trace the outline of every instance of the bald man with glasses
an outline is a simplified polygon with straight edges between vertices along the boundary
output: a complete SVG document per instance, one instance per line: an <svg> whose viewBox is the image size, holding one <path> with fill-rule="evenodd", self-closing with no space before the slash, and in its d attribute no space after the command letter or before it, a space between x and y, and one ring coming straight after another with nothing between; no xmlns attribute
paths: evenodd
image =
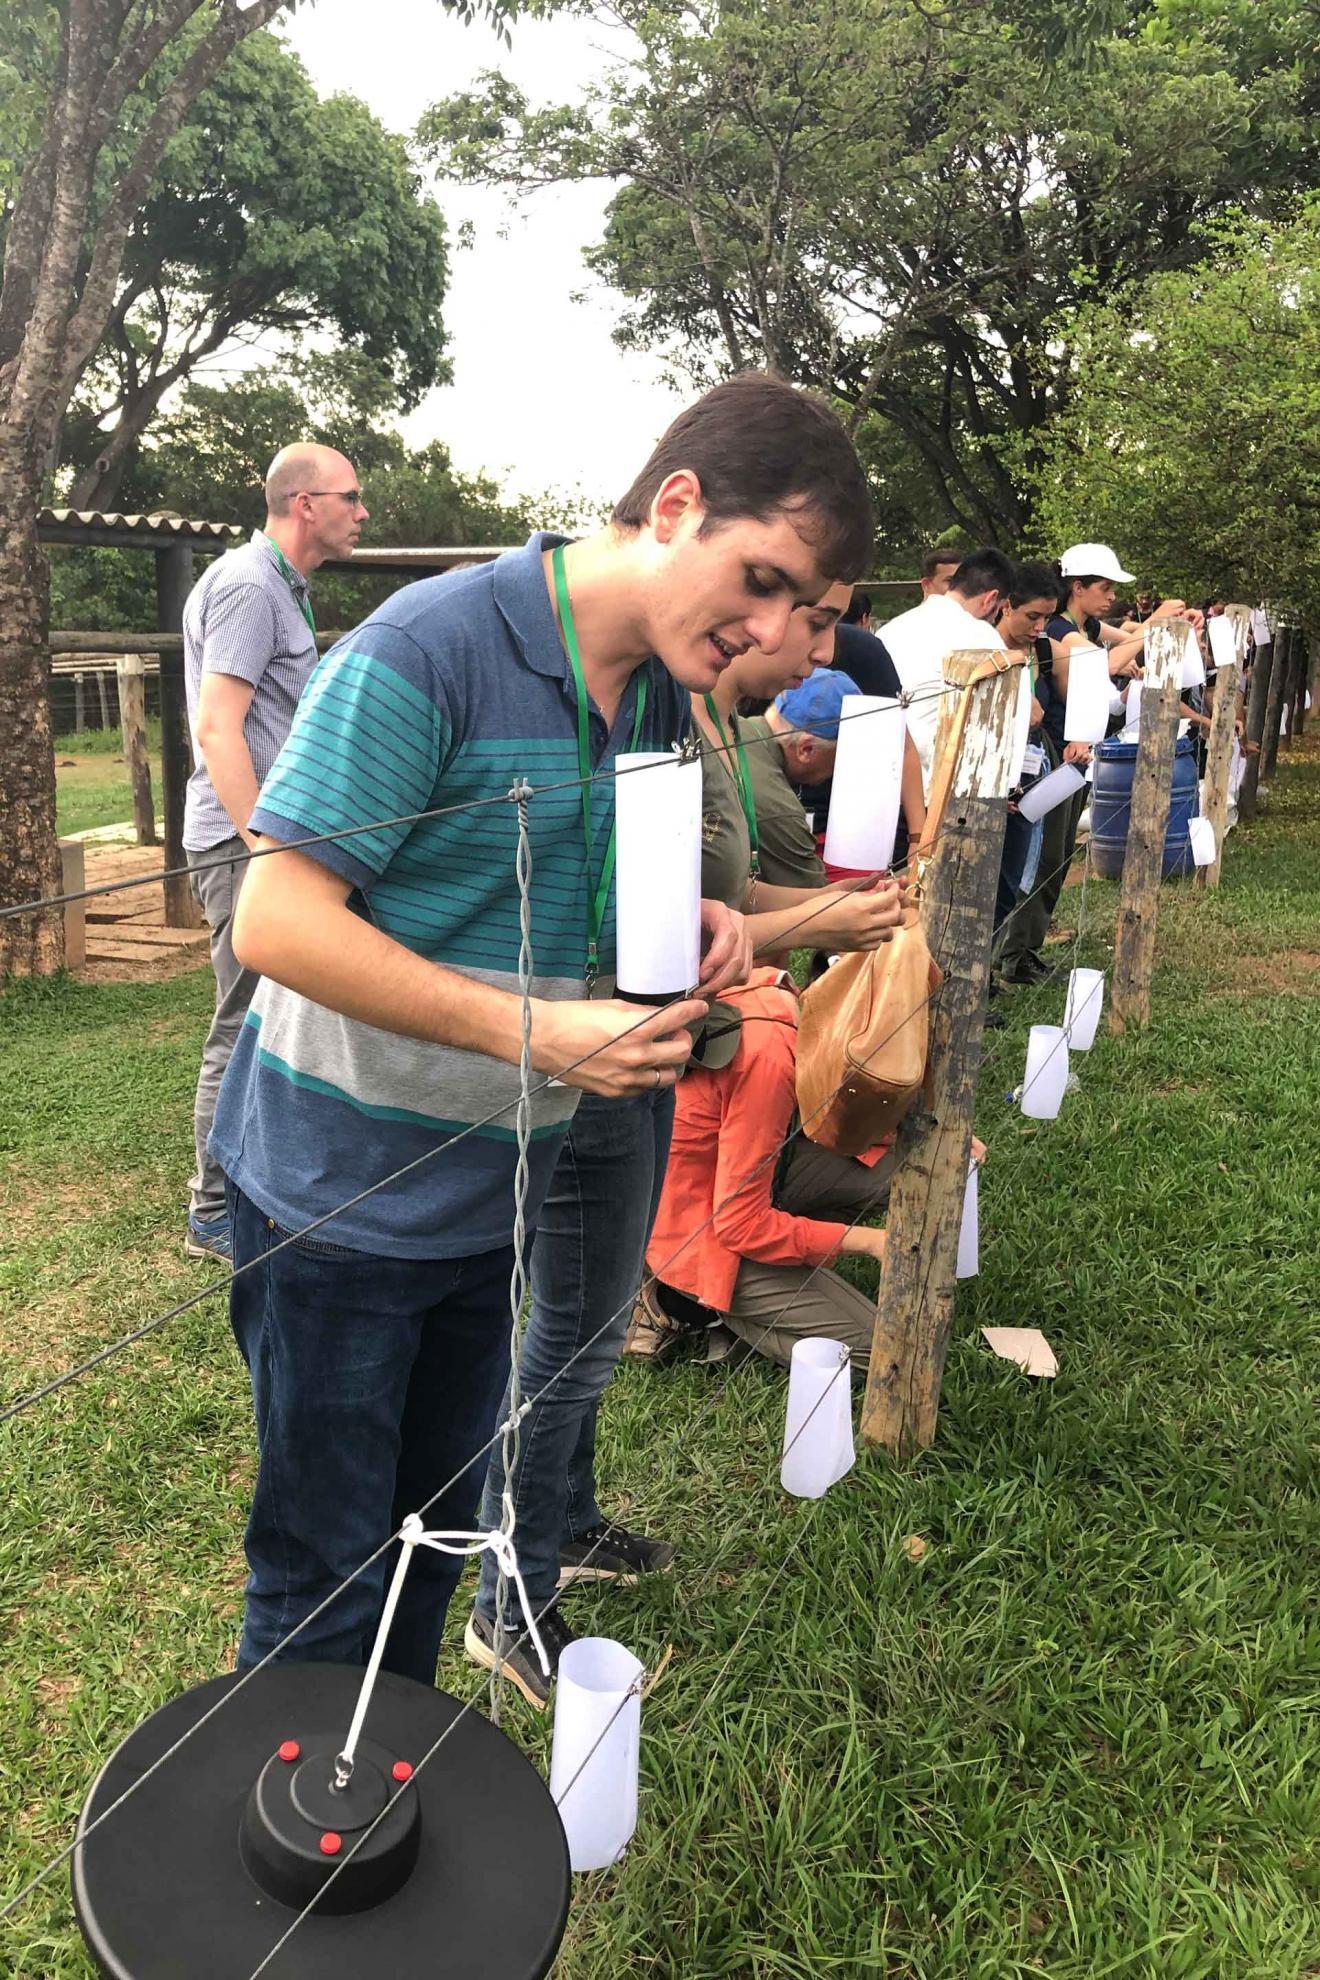
<svg viewBox="0 0 1320 1980"><path fill-rule="evenodd" d="M196 765L187 790L184 841L191 864L206 863L192 884L211 930L211 957L216 980L215 1011L203 1053L194 1109L196 1167L191 1182L185 1249L189 1256L228 1261L232 1252L222 1173L206 1150L220 1083L259 979L236 961L231 940L232 919L244 872L242 856L254 841L247 828L260 788L289 731L298 701L318 658L307 579L324 561L349 557L368 515L353 466L342 453L320 444L298 444L280 450L265 479L266 521L245 546L226 553L208 568L190 595L184 613L185 678Z"/></svg>

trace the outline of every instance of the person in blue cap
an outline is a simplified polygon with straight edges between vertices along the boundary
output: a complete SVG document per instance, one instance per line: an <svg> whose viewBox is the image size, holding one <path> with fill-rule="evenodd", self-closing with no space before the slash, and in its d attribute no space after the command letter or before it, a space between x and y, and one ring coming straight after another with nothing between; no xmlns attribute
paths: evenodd
<svg viewBox="0 0 1320 1980"><path fill-rule="evenodd" d="M763 872L780 884L816 886L825 885L825 869L818 849L824 821L816 818L811 798L817 789L828 789L837 756L839 713L844 696L861 693L853 679L824 666L815 670L802 684L779 695L761 717L743 720L743 732L761 745L748 753L761 830Z"/></svg>

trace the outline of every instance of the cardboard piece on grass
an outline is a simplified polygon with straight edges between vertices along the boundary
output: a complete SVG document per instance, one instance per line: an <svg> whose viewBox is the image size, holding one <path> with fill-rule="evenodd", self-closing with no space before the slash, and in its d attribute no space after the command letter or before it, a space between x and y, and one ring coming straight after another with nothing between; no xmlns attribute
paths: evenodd
<svg viewBox="0 0 1320 1980"><path fill-rule="evenodd" d="M1058 1362L1043 1334L1037 1329L1005 1327L983 1327L980 1332L992 1351L1000 1358L1013 1362L1029 1375L1050 1379L1057 1375Z"/></svg>

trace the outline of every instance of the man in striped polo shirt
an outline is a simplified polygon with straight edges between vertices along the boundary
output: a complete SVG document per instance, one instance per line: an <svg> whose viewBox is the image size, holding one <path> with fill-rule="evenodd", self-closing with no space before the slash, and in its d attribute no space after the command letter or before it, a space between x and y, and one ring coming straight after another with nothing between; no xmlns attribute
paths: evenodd
<svg viewBox="0 0 1320 1980"><path fill-rule="evenodd" d="M748 433L748 392L720 386L683 417L684 451L648 495L644 514L572 545L542 534L492 564L405 587L325 658L248 824L263 847L330 832L338 837L255 863L247 878L234 932L238 956L264 975L223 1084L211 1144L228 1177L236 1269L230 1317L252 1378L261 1461L246 1538L250 1572L240 1666L249 1667L300 1630L281 1655L361 1663L369 1652L392 1559L381 1549L405 1513L425 1507L428 1524L453 1529L471 1524L507 1369L519 1054L517 815L507 793L522 778L531 783L532 1057L537 1074L558 1076L533 1097L528 1223L534 1225L579 1096L670 1095L707 1003L689 999L647 1017L613 997L612 766L619 751L668 748L684 731L689 691L709 688L737 650L779 646L794 608L825 590L842 533L855 532L859 470L834 416L789 387L766 379L758 401L767 429ZM423 1548L415 1557L385 1650L387 1667L430 1683L459 1560ZM706 902L701 1000L746 975L751 956L741 916ZM807 496L792 475L814 440L819 472Z"/></svg>
<svg viewBox="0 0 1320 1980"><path fill-rule="evenodd" d="M196 1169L192 1178L185 1249L190 1256L230 1258L230 1239L222 1172L206 1150L219 1086L258 979L235 959L231 936L233 913L244 871L241 857L254 840L246 828L260 787L287 736L296 706L317 658L307 579L327 558L348 555L367 517L351 462L330 447L309 444L287 447L273 459L265 480L266 523L243 547L226 553L208 568L190 595L184 610L185 681L196 765L186 795L184 844L193 864L204 854L208 865L194 876L192 888L209 924L216 993L214 1016L204 1048L194 1107Z"/></svg>

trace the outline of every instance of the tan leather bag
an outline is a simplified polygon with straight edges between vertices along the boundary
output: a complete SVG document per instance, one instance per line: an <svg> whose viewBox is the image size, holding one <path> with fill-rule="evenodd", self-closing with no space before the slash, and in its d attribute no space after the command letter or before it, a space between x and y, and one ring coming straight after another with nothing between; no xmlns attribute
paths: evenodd
<svg viewBox="0 0 1320 1980"><path fill-rule="evenodd" d="M801 1001L797 1032L796 1094L803 1131L813 1142L847 1156L858 1156L895 1131L926 1083L931 999L944 979L929 950L921 924L918 881L910 890L900 923L891 941L876 951L845 955L807 989ZM1002 653L976 665L956 704L949 735L933 776L924 834L909 863L915 874L933 852L949 797L969 713L972 685L1011 664Z"/></svg>
<svg viewBox="0 0 1320 1980"><path fill-rule="evenodd" d="M796 1084L798 1109L805 1134L816 1143L844 1155L858 1156L895 1131L922 1089L926 1076L929 1041L930 998L943 979L930 954L916 906L909 906L891 941L878 951L845 955L807 989L799 1010Z"/></svg>

